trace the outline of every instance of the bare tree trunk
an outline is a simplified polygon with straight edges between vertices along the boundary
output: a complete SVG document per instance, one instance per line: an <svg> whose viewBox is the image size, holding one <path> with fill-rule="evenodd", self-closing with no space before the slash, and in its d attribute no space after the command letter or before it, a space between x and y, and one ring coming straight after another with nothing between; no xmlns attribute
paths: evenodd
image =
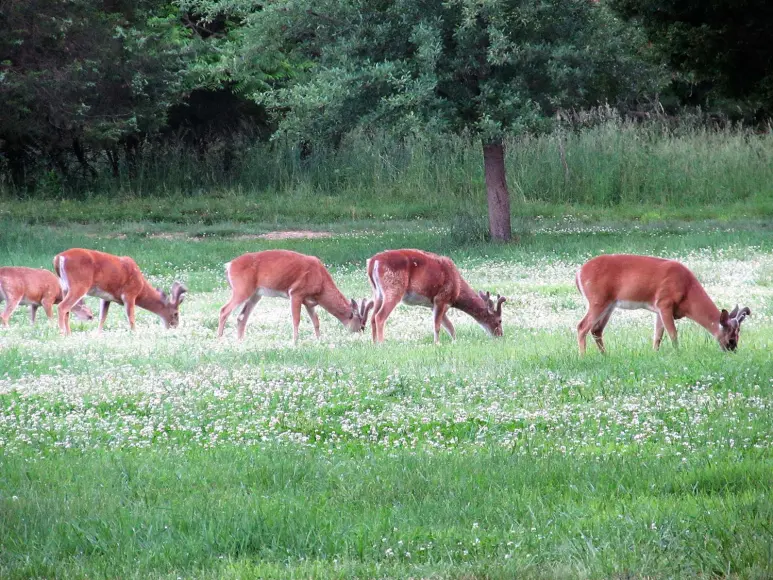
<svg viewBox="0 0 773 580"><path fill-rule="evenodd" d="M74 138L72 142L72 149L76 157L82 168L84 177L86 176L86 173L90 174L91 178L94 179L98 176L97 170L90 166L86 158L86 154L84 149L78 138Z"/></svg>
<svg viewBox="0 0 773 580"><path fill-rule="evenodd" d="M110 164L113 178L117 180L120 176L119 163L119 155L117 147L113 145L105 148L105 152Z"/></svg>
<svg viewBox="0 0 773 580"><path fill-rule="evenodd" d="M126 162L127 174L130 180L134 180L137 176L137 167L139 152L140 140L134 135L130 135L125 138L124 143L125 158Z"/></svg>
<svg viewBox="0 0 773 580"><path fill-rule="evenodd" d="M488 207L489 224L491 237L495 241L510 241L512 233L511 228L510 198L506 180L506 174L504 158L504 144L500 141L484 144L484 168Z"/></svg>

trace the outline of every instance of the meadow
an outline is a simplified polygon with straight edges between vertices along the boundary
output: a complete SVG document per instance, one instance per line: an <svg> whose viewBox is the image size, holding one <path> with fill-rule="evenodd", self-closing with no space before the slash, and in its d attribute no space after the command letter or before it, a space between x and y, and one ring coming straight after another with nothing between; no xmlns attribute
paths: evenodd
<svg viewBox="0 0 773 580"><path fill-rule="evenodd" d="M75 322L67 339L43 315L32 328L22 307L0 333L0 577L383 578L571 578L716 577L769 578L773 564L773 359L773 239L768 222L733 216L714 221L638 220L579 214L524 219L516 244L471 243L462 223L412 219L331 221L320 215L309 239L272 239L261 235L276 229L276 224L238 221L128 221L110 217L107 201L101 220L25 220L23 201L1 206L0 264L49 267L55 253L77 245L134 257L152 282L167 288L177 279L190 287L178 330L164 330L156 317L140 310L137 331L131 335L121 308L111 308L105 334L95 335L96 323ZM244 342L236 342L233 316L222 341L215 338L218 310L229 297L222 264L242 253L279 246L321 256L345 295L357 298L370 294L363 267L369 255L389 247L418 247L451 255L473 287L505 294L504 339L491 339L464 313L452 313L459 339L433 346L430 311L400 305L387 323L385 345L374 347L368 334L351 335L329 314L321 312L322 338L318 342L304 313L299 344L292 348L288 300L263 299L254 312ZM595 254L626 251L678 258L694 270L720 307L750 306L737 354L724 353L705 331L690 321L679 321L680 350L665 340L660 352L651 351L652 317L646 312L616 313L605 334L609 354L578 355L574 330L585 308L573 282L576 267Z"/></svg>

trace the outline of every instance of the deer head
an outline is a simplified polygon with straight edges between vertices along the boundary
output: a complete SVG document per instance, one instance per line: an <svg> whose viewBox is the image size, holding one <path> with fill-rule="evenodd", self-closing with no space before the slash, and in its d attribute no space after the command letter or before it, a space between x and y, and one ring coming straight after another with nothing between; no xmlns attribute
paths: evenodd
<svg viewBox="0 0 773 580"><path fill-rule="evenodd" d="M348 330L353 333L363 331L366 326L369 311L373 306L373 302L366 299L363 299L360 305L352 298L349 305L350 307L349 317L344 323Z"/></svg>
<svg viewBox="0 0 773 580"><path fill-rule="evenodd" d="M752 313L747 306L741 309L737 306L729 313L723 308L720 315L720 332L717 338L723 350L735 351L737 349L740 330L740 326L744 319Z"/></svg>
<svg viewBox="0 0 773 580"><path fill-rule="evenodd" d="M360 332L366 326L362 321L362 311L356 300L353 297L349 302L349 316L344 321L344 326L351 332Z"/></svg>
<svg viewBox="0 0 773 580"><path fill-rule="evenodd" d="M187 290L185 286L175 281L172 286L169 297L163 290L158 289L162 303L162 308L159 314L166 328L176 328L179 324L179 307Z"/></svg>
<svg viewBox="0 0 773 580"><path fill-rule="evenodd" d="M503 337L502 320L502 306L506 301L505 297L498 295L496 303L491 299L490 293L480 291L479 296L486 305L486 313L480 318L479 322L490 334L496 337Z"/></svg>
<svg viewBox="0 0 773 580"><path fill-rule="evenodd" d="M93 313L89 307L85 303L83 299L81 299L73 306L70 312L77 318L84 321L90 321L94 319Z"/></svg>

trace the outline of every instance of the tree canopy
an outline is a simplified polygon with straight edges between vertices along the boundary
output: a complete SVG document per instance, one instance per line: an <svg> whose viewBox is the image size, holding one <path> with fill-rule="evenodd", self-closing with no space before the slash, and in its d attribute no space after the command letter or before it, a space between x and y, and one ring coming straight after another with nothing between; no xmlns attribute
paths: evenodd
<svg viewBox="0 0 773 580"><path fill-rule="evenodd" d="M335 136L357 126L389 126L398 131L433 130L473 133L486 141L498 140L506 133L545 128L546 122L559 108L580 108L634 96L653 88L653 76L638 54L646 48L637 34L602 7L586 1L568 0L537 2L522 0L452 0L445 2L400 0L394 1L370 0L362 1L275 1L252 15L247 23L252 50L282 55L292 64L293 76L272 90L257 92L254 96L281 114L280 130L301 135Z"/></svg>
<svg viewBox="0 0 773 580"><path fill-rule="evenodd" d="M47 155L62 173L68 173L69 167L62 158L65 152L75 154L83 171L91 170L84 153L90 146L111 147L128 135L156 130L164 125L167 109L179 100L185 89L189 39L174 6L144 1L117 1L81 0L66 2L51 0L5 0L0 18L4 32L0 40L0 97L4 109L0 119L0 137L4 142L3 149L10 158L12 167L22 167L25 156Z"/></svg>
<svg viewBox="0 0 773 580"><path fill-rule="evenodd" d="M768 0L610 0L610 4L619 14L634 21L636 25L642 28L672 70L682 75L693 87L701 88L701 93L712 92L717 96L750 101L770 113L773 108L773 3Z"/></svg>
<svg viewBox="0 0 773 580"><path fill-rule="evenodd" d="M482 140L492 236L509 239L509 200L504 172L502 137L548 129L558 109L583 108L637 96L653 88L658 77L639 54L647 48L641 37L602 6L585 0L555 0L546 3L527 0L394 0L278 0L251 12L252 2L240 3L247 16L244 51L281 56L289 63L284 81L254 93L253 97L277 115L279 132L303 139L335 141L353 128L388 128L398 134L422 131L466 133ZM208 2L207 9L215 12L233 3Z"/></svg>

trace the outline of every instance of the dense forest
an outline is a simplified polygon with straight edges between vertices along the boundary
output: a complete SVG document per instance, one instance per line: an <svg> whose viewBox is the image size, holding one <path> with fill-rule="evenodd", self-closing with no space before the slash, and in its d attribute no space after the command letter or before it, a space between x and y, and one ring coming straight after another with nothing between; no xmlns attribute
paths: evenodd
<svg viewBox="0 0 773 580"><path fill-rule="evenodd" d="M635 123L658 122L671 129L685 122L710 127L743 126L763 132L773 105L773 5L766 0L450 0L441 3L430 0L280 0L270 3L247 0L178 0L170 3L132 0L1 0L0 5L0 195L74 197L96 191L154 194L155 175L174 173L180 190L199 190L209 184L238 182L246 172L253 187L280 189L281 171L255 171L255 156L285 157L298 167L374 139L398 142L429 136L436 143L451 135L477 146L485 176L491 232L496 239L509 237L509 193L505 167L506 146L515 139L583 130L612 116ZM558 137L560 159L565 164L562 139ZM168 178L159 192L169 190Z"/></svg>

